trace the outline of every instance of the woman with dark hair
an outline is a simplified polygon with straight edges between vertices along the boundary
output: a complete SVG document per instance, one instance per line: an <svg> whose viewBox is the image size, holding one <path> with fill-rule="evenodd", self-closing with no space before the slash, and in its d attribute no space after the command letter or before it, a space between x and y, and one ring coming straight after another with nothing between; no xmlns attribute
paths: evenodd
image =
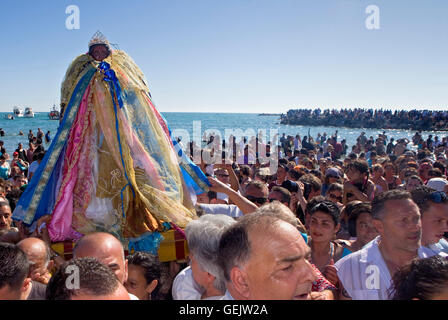
<svg viewBox="0 0 448 320"><path fill-rule="evenodd" d="M367 202L361 202L353 205L350 216L348 218L348 230L352 238L356 238L356 240L352 240L350 244L351 245L346 248L352 252L359 251L362 247L374 239L379 234L373 225L372 221L371 204Z"/></svg>
<svg viewBox="0 0 448 320"><path fill-rule="evenodd" d="M159 300L158 291L161 286L160 282L161 276L161 265L157 257L145 252L137 252L127 257L128 263L128 277L125 286L128 292L133 294L141 300Z"/></svg>
<svg viewBox="0 0 448 320"><path fill-rule="evenodd" d="M436 255L429 258L421 259L416 259L399 269L393 276L393 285L390 292L390 296L392 300L448 300L448 260L438 255Z"/></svg>
<svg viewBox="0 0 448 320"><path fill-rule="evenodd" d="M325 276L325 270L327 266L333 264L346 255L350 253L339 241L335 241L335 237L340 228L340 211L337 205L331 201L327 200L323 200L314 205L309 212L310 218L309 231L310 239L308 243L311 249L311 261Z"/></svg>

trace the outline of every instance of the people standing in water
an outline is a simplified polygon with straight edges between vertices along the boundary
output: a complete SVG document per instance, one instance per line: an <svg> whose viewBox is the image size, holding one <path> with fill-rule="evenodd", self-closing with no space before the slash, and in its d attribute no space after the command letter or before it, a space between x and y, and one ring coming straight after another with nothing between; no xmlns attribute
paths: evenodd
<svg viewBox="0 0 448 320"><path fill-rule="evenodd" d="M47 144L51 142L50 131L47 131L46 135L45 133L45 141Z"/></svg>
<svg viewBox="0 0 448 320"><path fill-rule="evenodd" d="M28 138L29 142L33 142L34 134L30 128L28 135Z"/></svg>

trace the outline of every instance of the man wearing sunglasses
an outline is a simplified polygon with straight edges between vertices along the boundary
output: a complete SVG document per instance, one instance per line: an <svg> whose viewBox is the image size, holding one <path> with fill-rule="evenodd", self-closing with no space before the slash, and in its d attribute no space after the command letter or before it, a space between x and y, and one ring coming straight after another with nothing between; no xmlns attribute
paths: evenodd
<svg viewBox="0 0 448 320"><path fill-rule="evenodd" d="M413 200L418 206L420 210L422 225L422 246L423 246L431 250L436 254L448 257L448 242L444 237L444 233L448 231L448 199L445 193L441 191L437 191L427 186L420 186L411 192Z"/></svg>
<svg viewBox="0 0 448 320"><path fill-rule="evenodd" d="M253 203L258 207L259 207L268 202L268 198L269 192L267 185L260 181L250 181L246 187L246 198Z"/></svg>
<svg viewBox="0 0 448 320"><path fill-rule="evenodd" d="M230 180L230 176L229 171L223 168L219 168L214 170L215 175L219 181L228 186L231 187ZM217 197L218 203L228 204L229 202L229 197L224 193L219 192L218 194L217 192ZM232 188L232 189L236 190L233 188Z"/></svg>

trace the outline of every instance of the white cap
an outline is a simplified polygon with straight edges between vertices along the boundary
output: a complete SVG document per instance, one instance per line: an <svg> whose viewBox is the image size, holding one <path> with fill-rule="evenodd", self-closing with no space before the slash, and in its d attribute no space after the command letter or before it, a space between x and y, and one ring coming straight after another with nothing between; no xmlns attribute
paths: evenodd
<svg viewBox="0 0 448 320"><path fill-rule="evenodd" d="M448 180L447 180L443 178L437 177L429 180L427 180L429 181L425 184L429 187L438 191L444 192L444 189L447 184L448 184Z"/></svg>

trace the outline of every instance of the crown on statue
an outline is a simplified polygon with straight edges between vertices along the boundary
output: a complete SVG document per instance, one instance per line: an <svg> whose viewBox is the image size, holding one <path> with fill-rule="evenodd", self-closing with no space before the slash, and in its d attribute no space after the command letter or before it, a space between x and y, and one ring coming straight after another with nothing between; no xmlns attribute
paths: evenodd
<svg viewBox="0 0 448 320"><path fill-rule="evenodd" d="M108 46L110 49L110 45L106 37L99 31L97 31L93 36L90 41L89 44L89 48L95 45L99 45L100 44Z"/></svg>

